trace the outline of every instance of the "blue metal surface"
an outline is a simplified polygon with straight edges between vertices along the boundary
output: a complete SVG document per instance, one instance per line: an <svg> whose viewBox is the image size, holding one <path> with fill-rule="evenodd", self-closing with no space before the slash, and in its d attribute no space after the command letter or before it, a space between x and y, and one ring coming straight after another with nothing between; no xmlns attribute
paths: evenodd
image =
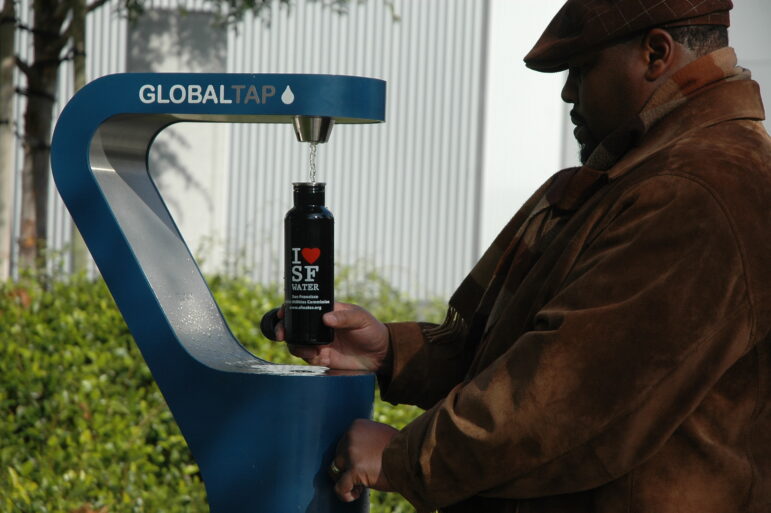
<svg viewBox="0 0 771 513"><path fill-rule="evenodd" d="M161 129L177 121L228 122L291 122L293 115L330 116L338 123L364 123L384 121L385 82L350 76L261 74L122 74L104 77L86 86L67 104L58 121L52 142L52 167L56 185L97 264L200 467L212 513L361 512L368 510L367 497L346 505L335 498L326 471L339 438L354 419L371 416L374 377L368 374L332 373L322 368L275 365L253 356L234 338L147 170L147 154L153 139Z"/></svg>

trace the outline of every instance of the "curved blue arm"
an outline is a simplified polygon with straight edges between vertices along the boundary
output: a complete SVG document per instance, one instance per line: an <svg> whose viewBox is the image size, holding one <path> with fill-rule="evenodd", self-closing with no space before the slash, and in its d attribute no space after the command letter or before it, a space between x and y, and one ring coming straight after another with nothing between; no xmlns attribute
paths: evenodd
<svg viewBox="0 0 771 513"><path fill-rule="evenodd" d="M207 285L148 172L147 155L153 139L164 127L179 121L224 122L291 122L295 115L333 117L336 123L367 123L384 121L385 83L379 80L349 76L262 74L120 74L100 78L80 90L65 107L57 123L52 144L52 167L57 188L81 233L200 467L212 513L362 512L368 509L366 497L348 505L336 500L326 471L339 438L354 419L371 416L374 382L372 374L331 373L322 368L274 365L250 354L232 335Z"/></svg>

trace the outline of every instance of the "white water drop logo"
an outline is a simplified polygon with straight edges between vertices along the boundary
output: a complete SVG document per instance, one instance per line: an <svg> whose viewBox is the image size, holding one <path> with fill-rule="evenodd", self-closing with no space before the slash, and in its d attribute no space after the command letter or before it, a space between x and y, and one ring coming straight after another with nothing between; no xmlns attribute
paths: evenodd
<svg viewBox="0 0 771 513"><path fill-rule="evenodd" d="M281 99L283 103L288 105L293 103L295 99L295 95L288 84L286 88L284 91L281 96Z"/></svg>

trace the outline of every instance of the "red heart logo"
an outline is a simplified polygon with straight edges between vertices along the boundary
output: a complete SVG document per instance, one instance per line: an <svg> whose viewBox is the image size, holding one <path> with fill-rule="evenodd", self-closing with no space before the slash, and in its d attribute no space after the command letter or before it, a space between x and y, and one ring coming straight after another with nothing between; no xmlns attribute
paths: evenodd
<svg viewBox="0 0 771 513"><path fill-rule="evenodd" d="M309 264L313 264L320 256L321 252L319 248L303 248L301 252L303 257Z"/></svg>

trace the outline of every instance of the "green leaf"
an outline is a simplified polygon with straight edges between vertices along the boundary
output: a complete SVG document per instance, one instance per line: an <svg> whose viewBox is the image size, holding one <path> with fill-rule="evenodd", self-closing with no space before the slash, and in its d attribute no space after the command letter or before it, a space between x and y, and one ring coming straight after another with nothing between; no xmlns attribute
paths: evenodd
<svg viewBox="0 0 771 513"><path fill-rule="evenodd" d="M10 475L11 482L14 492L15 490L25 503L29 505L31 501L30 497L19 476L16 472L12 467L8 467L8 471Z"/></svg>

